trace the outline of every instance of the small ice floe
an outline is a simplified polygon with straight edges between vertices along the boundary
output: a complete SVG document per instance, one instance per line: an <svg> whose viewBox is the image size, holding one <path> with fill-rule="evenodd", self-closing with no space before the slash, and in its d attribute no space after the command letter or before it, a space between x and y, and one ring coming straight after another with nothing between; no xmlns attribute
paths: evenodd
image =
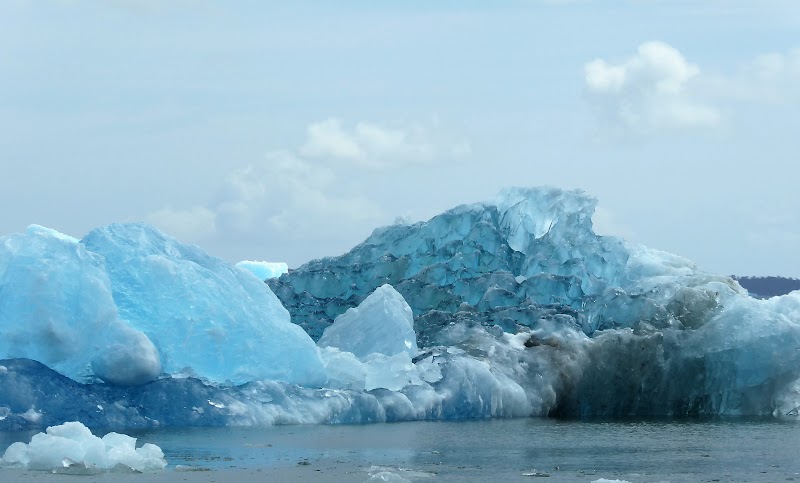
<svg viewBox="0 0 800 483"><path fill-rule="evenodd" d="M434 477L435 473L421 471L417 471L412 469L399 467L395 468L391 467L373 465L365 469L370 475L366 482L373 482L411 483L410 478L427 478Z"/></svg>
<svg viewBox="0 0 800 483"><path fill-rule="evenodd" d="M411 481L395 473L388 471L377 472L373 474L365 481L370 482L380 482L403 483L411 483Z"/></svg>
<svg viewBox="0 0 800 483"><path fill-rule="evenodd" d="M522 473L522 476L533 477L550 477L550 474L545 472L538 471L534 469L533 470L526 472Z"/></svg>
<svg viewBox="0 0 800 483"><path fill-rule="evenodd" d="M93 474L111 471L149 472L162 470L167 464L162 451L158 446L148 443L136 449L136 438L112 432L101 438L94 436L88 428L79 422L68 422L61 425L48 427L45 432L34 435L29 444L18 442L11 445L0 459L0 467L21 467L31 469L73 474Z"/></svg>

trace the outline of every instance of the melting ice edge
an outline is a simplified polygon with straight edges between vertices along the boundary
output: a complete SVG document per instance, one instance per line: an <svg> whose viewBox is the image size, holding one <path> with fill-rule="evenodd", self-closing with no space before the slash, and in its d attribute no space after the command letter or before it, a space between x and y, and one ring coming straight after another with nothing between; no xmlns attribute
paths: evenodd
<svg viewBox="0 0 800 483"><path fill-rule="evenodd" d="M18 430L76 421L95 427L124 428L175 425L261 425L295 423L331 423L530 416L595 417L716 415L797 415L800 404L800 291L766 300L753 299L730 277L706 273L684 258L594 233L591 219L597 201L582 192L545 188L513 188L489 202L460 206L424 222L378 228L368 239L342 256L313 261L265 284L253 275L143 224L115 224L95 229L80 241L38 225L0 240L0 430Z"/></svg>

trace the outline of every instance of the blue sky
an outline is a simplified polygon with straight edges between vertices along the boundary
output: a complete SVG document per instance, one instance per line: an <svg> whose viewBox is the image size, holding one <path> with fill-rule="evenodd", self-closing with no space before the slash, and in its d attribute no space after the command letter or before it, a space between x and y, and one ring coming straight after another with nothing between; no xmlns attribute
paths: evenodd
<svg viewBox="0 0 800 483"><path fill-rule="evenodd" d="M724 273L800 276L800 201L797 194L800 106L800 9L793 0L600 1L432 2L217 2L198 0L5 0L0 9L0 202L4 207L0 234L23 230L30 223L44 224L78 237L106 222L143 220L232 261L243 259L284 260L294 267L314 257L340 254L398 215L420 221L455 205L489 199L505 185L547 185L584 189L599 199L598 230L688 257L707 270Z"/></svg>

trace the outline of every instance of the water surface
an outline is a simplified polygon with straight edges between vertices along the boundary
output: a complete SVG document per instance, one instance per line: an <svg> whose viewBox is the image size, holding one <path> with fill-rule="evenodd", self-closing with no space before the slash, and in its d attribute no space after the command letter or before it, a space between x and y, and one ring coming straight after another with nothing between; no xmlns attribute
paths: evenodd
<svg viewBox="0 0 800 483"><path fill-rule="evenodd" d="M163 449L171 469L207 469L222 479L228 472L299 468L316 473L321 481L334 469L348 469L348 479L362 482L372 473L387 469L413 481L483 481L504 482L543 477L550 481L593 481L601 478L626 480L631 482L766 481L800 481L800 422L792 420L637 421L589 422L540 419L513 419L446 422L413 422L389 424L280 426L263 428L174 428L132 432L140 441L158 444ZM20 433L0 434L0 449L17 440L27 440L31 435Z"/></svg>

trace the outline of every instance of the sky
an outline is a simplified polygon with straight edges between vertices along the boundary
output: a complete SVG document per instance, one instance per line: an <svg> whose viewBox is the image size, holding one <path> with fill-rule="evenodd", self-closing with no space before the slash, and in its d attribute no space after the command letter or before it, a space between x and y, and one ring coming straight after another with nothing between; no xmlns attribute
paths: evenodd
<svg viewBox="0 0 800 483"><path fill-rule="evenodd" d="M800 276L800 134L800 8L795 0L673 0L365 1L58 0L2 0L0 14L0 235L21 231L34 222L80 238L95 227L114 222L144 221L224 259L285 261L294 268L311 259L342 254L378 228L399 218L422 221L457 205L491 199L502 187L545 185L584 190L600 200L594 220L597 231L688 257L705 270L723 274Z"/></svg>

